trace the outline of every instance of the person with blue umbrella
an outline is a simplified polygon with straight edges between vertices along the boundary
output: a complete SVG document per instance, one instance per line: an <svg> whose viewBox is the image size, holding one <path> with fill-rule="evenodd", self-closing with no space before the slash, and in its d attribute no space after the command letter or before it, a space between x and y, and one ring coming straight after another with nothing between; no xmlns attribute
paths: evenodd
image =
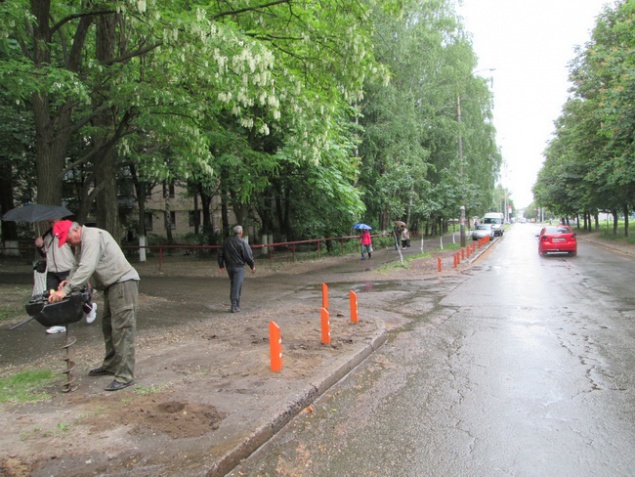
<svg viewBox="0 0 635 477"><path fill-rule="evenodd" d="M357 224L353 227L356 229L361 230L360 240L361 246L361 260L365 260L365 255L368 251L368 258L371 259L372 253L372 240L370 232L372 229L371 227L365 224Z"/></svg>

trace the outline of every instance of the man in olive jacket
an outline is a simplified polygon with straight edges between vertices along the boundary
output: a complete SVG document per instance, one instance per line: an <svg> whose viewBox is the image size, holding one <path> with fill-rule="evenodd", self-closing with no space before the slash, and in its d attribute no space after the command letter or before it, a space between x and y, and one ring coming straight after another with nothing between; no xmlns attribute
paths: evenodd
<svg viewBox="0 0 635 477"><path fill-rule="evenodd" d="M54 224L53 232L58 239L60 247L67 243L80 250L77 266L70 274L67 280L62 282L59 289L50 294L49 302L58 302L73 291L82 287L91 277L95 289L103 291L104 303L104 312L102 322L102 328L105 344L105 357L101 366L90 371L89 376L111 375L115 378L104 390L109 391L116 391L134 384L136 315L137 311L139 275L136 270L130 265L116 241L107 231L97 228L81 226L77 223L65 219Z"/></svg>
<svg viewBox="0 0 635 477"><path fill-rule="evenodd" d="M243 234L243 230L242 226L238 225L233 228L234 235L226 240L223 247L219 250L218 259L218 263L221 271L226 267L230 280L230 291L231 313L241 312L240 302L243 279L244 279L244 265L247 264L251 269L253 274L256 271L252 251L246 241L242 239Z"/></svg>

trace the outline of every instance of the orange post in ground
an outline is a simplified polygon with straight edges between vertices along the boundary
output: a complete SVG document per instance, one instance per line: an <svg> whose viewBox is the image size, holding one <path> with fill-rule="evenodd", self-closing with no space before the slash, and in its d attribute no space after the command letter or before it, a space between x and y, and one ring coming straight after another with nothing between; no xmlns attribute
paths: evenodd
<svg viewBox="0 0 635 477"><path fill-rule="evenodd" d="M329 312L325 308L321 308L321 318L322 344L331 344L330 324L329 317Z"/></svg>
<svg viewBox="0 0 635 477"><path fill-rule="evenodd" d="M464 260L465 258L465 250L463 247L461 250L461 260Z"/></svg>
<svg viewBox="0 0 635 477"><path fill-rule="evenodd" d="M358 321L358 306L357 295L353 290L349 291L350 305L350 317L351 323L357 323Z"/></svg>
<svg viewBox="0 0 635 477"><path fill-rule="evenodd" d="M442 261L441 257L438 257L438 271L441 272L442 270Z"/></svg>
<svg viewBox="0 0 635 477"><path fill-rule="evenodd" d="M269 324L270 354L271 360L271 371L276 372L281 371L282 367L282 345L280 328L275 322L271 321Z"/></svg>
<svg viewBox="0 0 635 477"><path fill-rule="evenodd" d="M468 260L470 258L471 248L471 246L468 246L466 250Z"/></svg>
<svg viewBox="0 0 635 477"><path fill-rule="evenodd" d="M322 285L322 308L328 310L328 287L324 282Z"/></svg>

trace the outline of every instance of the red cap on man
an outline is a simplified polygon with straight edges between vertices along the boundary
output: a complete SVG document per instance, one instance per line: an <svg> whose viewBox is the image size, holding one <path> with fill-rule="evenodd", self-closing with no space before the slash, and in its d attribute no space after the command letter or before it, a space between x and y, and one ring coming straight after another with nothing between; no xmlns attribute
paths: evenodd
<svg viewBox="0 0 635 477"><path fill-rule="evenodd" d="M53 228L53 233L58 239L58 246L60 247L62 246L67 242L68 234L72 226L73 222L69 220L61 220L56 222Z"/></svg>

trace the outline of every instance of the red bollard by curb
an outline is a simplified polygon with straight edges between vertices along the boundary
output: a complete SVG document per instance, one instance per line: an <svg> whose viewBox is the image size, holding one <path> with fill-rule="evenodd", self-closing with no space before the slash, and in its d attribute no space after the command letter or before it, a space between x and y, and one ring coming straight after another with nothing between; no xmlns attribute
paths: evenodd
<svg viewBox="0 0 635 477"><path fill-rule="evenodd" d="M276 372L281 371L282 367L282 345L280 328L275 322L271 321L269 324L270 355L271 359L271 371Z"/></svg>
<svg viewBox="0 0 635 477"><path fill-rule="evenodd" d="M442 270L442 261L441 257L438 257L438 271L441 272Z"/></svg>
<svg viewBox="0 0 635 477"><path fill-rule="evenodd" d="M329 306L328 299L328 287L324 282L322 285L322 307L327 310L328 310L328 304Z"/></svg>
<svg viewBox="0 0 635 477"><path fill-rule="evenodd" d="M464 260L465 258L465 250L463 247L461 250L461 260Z"/></svg>
<svg viewBox="0 0 635 477"><path fill-rule="evenodd" d="M329 317L329 312L325 308L321 308L321 318L322 344L331 344L330 324Z"/></svg>
<svg viewBox="0 0 635 477"><path fill-rule="evenodd" d="M350 317L351 323L357 323L358 321L358 306L357 295L353 290L349 291L350 307Z"/></svg>
<svg viewBox="0 0 635 477"><path fill-rule="evenodd" d="M468 246L466 250L468 260L470 258L471 248L471 246Z"/></svg>

